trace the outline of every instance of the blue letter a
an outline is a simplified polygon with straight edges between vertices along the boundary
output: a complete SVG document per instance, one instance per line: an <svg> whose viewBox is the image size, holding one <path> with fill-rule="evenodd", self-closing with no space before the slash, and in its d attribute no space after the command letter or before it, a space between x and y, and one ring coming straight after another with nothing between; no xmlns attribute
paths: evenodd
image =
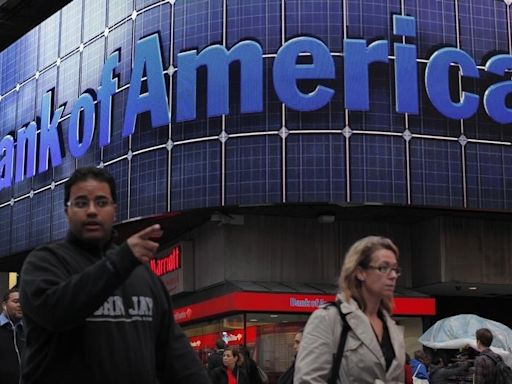
<svg viewBox="0 0 512 384"><path fill-rule="evenodd" d="M150 112L152 127L157 127L169 124L169 116L168 101L164 78L159 38L157 34L154 34L138 41L135 48L134 63L131 79L126 110L123 132L122 136L125 137L134 133L137 115L144 112ZM146 68L147 84L147 93L140 94L144 70Z"/></svg>

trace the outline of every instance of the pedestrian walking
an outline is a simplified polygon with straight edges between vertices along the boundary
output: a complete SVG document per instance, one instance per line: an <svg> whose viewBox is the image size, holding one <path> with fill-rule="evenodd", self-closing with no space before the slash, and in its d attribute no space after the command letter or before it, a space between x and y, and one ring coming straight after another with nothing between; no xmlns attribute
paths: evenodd
<svg viewBox="0 0 512 384"><path fill-rule="evenodd" d="M335 305L326 305L316 310L310 317L306 325L295 365L294 384L328 384L332 372L336 383L367 384L384 383L403 383L404 378L405 351L403 334L389 315L396 283L401 271L398 265L399 251L392 241L384 237L370 236L358 241L351 247L345 257L340 278L340 292ZM333 369L333 357L341 346L342 359L339 370Z"/></svg>
<svg viewBox="0 0 512 384"><path fill-rule="evenodd" d="M153 225L131 236L118 247L113 242L113 225L118 205L114 178L104 169L90 167L76 170L64 184L64 208L70 230L64 240L39 247L28 255L21 272L20 291L26 329L26 344L22 367L22 380L24 384L95 383L109 384L172 383L209 384L207 374L187 338L173 318L171 299L165 287L147 265L155 256L162 231L159 225Z"/></svg>
<svg viewBox="0 0 512 384"><path fill-rule="evenodd" d="M244 368L239 365L240 357L238 350L231 347L226 347L223 354L223 366L217 368L213 371L212 378L212 384L249 384L249 379L246 372Z"/></svg>
<svg viewBox="0 0 512 384"><path fill-rule="evenodd" d="M24 345L24 335L23 314L19 298L19 293L17 288L11 288L6 292L1 301L2 311L0 314L0 377L2 384L19 384L20 380L20 373L21 355Z"/></svg>

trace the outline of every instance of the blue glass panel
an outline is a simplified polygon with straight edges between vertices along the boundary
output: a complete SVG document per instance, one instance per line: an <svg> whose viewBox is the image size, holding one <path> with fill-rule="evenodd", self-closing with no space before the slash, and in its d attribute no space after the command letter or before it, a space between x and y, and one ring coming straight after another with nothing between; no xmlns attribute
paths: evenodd
<svg viewBox="0 0 512 384"><path fill-rule="evenodd" d="M364 38L372 40L378 37L386 40L390 40L392 35L392 14L396 14L400 13L400 0L389 0L385 1L379 0L362 1L358 0L347 0L348 34L348 38Z"/></svg>
<svg viewBox="0 0 512 384"><path fill-rule="evenodd" d="M263 91L264 109L263 113L240 114L240 86L232 86L230 90L230 114L226 116L226 123L225 130L230 134L247 132L270 131L278 131L282 128L281 117L281 109L282 105L274 91L273 84L272 69L273 59L265 59L264 64L264 82ZM231 81L238 85L239 81L238 73L231 76ZM205 103L201 103L202 108L200 112L202 117L206 112L204 108ZM199 92L205 96L206 89L202 88ZM216 134L221 132L219 128ZM215 133L210 130L211 135ZM293 129L289 125L288 129Z"/></svg>
<svg viewBox="0 0 512 384"><path fill-rule="evenodd" d="M307 202L311 201L328 202L343 202L347 200L345 194L346 188L345 137L340 134L326 135L315 134L311 135L293 134L287 137L286 149L287 179L286 184L287 202Z"/></svg>
<svg viewBox="0 0 512 384"><path fill-rule="evenodd" d="M52 206L52 196L49 190L43 192L34 194L31 205L31 216L29 242L30 243L26 245L30 247L35 247L48 242L50 240L51 220L51 215L48 213Z"/></svg>
<svg viewBox="0 0 512 384"><path fill-rule="evenodd" d="M149 113L138 114L134 135L132 135L132 143L131 147L132 151L135 151L159 145L166 144L169 138L168 126L156 127L152 127Z"/></svg>
<svg viewBox="0 0 512 384"><path fill-rule="evenodd" d="M17 93L17 107L16 130L27 124L35 120L35 111L34 106L36 102L36 80L32 79L23 85Z"/></svg>
<svg viewBox="0 0 512 384"><path fill-rule="evenodd" d="M103 161L107 162L127 154L129 149L128 143L129 141L128 137L122 139L122 134L128 93L128 89L118 92L113 99L111 135L111 143L103 148Z"/></svg>
<svg viewBox="0 0 512 384"><path fill-rule="evenodd" d="M221 204L221 144L219 140L214 141L186 144L173 147L172 151L171 196L171 207L173 211L202 207L217 206Z"/></svg>
<svg viewBox="0 0 512 384"><path fill-rule="evenodd" d="M506 189L507 184L510 185L510 178L511 172L506 168L510 168L511 161L510 149L497 145L468 143L466 147L468 205L475 208L494 209L504 209L511 206L510 197L510 190ZM506 195L509 200L504 200Z"/></svg>
<svg viewBox="0 0 512 384"><path fill-rule="evenodd" d="M509 125L498 124L489 117L481 104L477 114L476 114L471 119L467 119L463 121L464 130L464 134L470 139L488 140L506 142L511 140ZM465 88L470 92L480 95L482 101L486 88L491 85L493 81L492 77L482 71L480 71L482 78L477 81L466 81L467 86ZM500 79L501 82L504 79Z"/></svg>
<svg viewBox="0 0 512 384"><path fill-rule="evenodd" d="M420 113L417 115L409 115L409 129L414 134L419 134L454 137L459 137L461 133L460 128L460 122L456 120L451 120L445 117L438 112L431 103L426 92L424 81L420 81L419 87L420 101ZM418 64L419 72L419 78L424 80L425 67L425 63ZM458 76L451 76L450 81L453 84L458 84Z"/></svg>
<svg viewBox="0 0 512 384"><path fill-rule="evenodd" d="M60 106L66 104L64 115L69 114L79 95L80 66L81 62L79 53L75 53L61 62L58 74L58 83L56 97L57 105Z"/></svg>
<svg viewBox="0 0 512 384"><path fill-rule="evenodd" d="M12 228L11 239L12 245L11 252L14 253L22 251L28 249L29 240L29 236L30 232L26 229L30 228L30 223L31 215L30 217L31 207L31 199L26 198L18 201L14 203L13 210L13 217L16 219L12 221Z"/></svg>
<svg viewBox="0 0 512 384"><path fill-rule="evenodd" d="M423 58L428 58L434 50L442 46L456 46L456 36L455 9L453 1L449 0L425 1L409 0L405 0L405 14L416 18L417 38L408 38L407 43L416 45L418 49L418 57Z"/></svg>
<svg viewBox="0 0 512 384"><path fill-rule="evenodd" d="M18 52L16 63L16 77L18 83L22 83L34 75L37 69L38 43L39 38L38 35L39 28L35 28L19 39Z"/></svg>
<svg viewBox="0 0 512 384"><path fill-rule="evenodd" d="M404 115L395 112L393 68L385 64L380 64L370 68L370 75L369 79L370 87L370 110L367 112L361 112L351 111L349 114L349 125L352 130L383 131L398 132L403 132L405 128L405 124ZM387 72L387 76L382 75Z"/></svg>
<svg viewBox="0 0 512 384"><path fill-rule="evenodd" d="M461 145L455 141L413 139L410 143L411 169L411 199L413 204L439 206L463 207L463 201L461 155Z"/></svg>
<svg viewBox="0 0 512 384"><path fill-rule="evenodd" d="M0 225L0 256L5 256L9 254L11 242L11 225ZM12 223L12 207L9 205L0 207L0 222L5 223Z"/></svg>
<svg viewBox="0 0 512 384"><path fill-rule="evenodd" d="M101 161L101 151L99 145L99 136L98 132L96 132L88 150L83 156L77 159L77 167L94 166L98 166Z"/></svg>
<svg viewBox="0 0 512 384"><path fill-rule="evenodd" d="M342 22L343 18L343 2L336 0L316 0L312 1L308 0L288 0L286 3L286 39L288 40L292 37L299 35L303 35L314 36L321 39L332 51L337 52L342 51L343 33L343 26Z"/></svg>
<svg viewBox="0 0 512 384"><path fill-rule="evenodd" d="M394 136L371 136L354 134L350 138L350 165L352 201L361 203L378 202L401 204L406 204L406 169L404 156L405 142L403 138Z"/></svg>
<svg viewBox="0 0 512 384"><path fill-rule="evenodd" d="M143 153L132 158L131 166L130 205L130 217L136 217L155 214L160 214L167 211L167 174L168 152L165 150L157 150Z"/></svg>
<svg viewBox="0 0 512 384"><path fill-rule="evenodd" d="M101 70L104 64L105 58L105 42L104 38L100 38L93 43L85 47L82 54L82 59L80 71L81 73L81 82L80 93L82 93L88 89L97 90L100 84L101 74Z"/></svg>
<svg viewBox="0 0 512 384"><path fill-rule="evenodd" d="M4 95L15 88L17 79L17 72L18 66L17 59L18 59L17 55L19 44L19 40L8 47L1 53L2 57L0 75L1 82L0 83L0 93Z"/></svg>
<svg viewBox="0 0 512 384"><path fill-rule="evenodd" d="M133 22L129 20L112 30L107 37L107 58L115 51L120 51L119 62L115 72L119 77L119 87L126 85L130 82L132 61L131 53L133 42L132 33L133 35Z"/></svg>
<svg viewBox="0 0 512 384"><path fill-rule="evenodd" d="M82 20L83 16L82 11L82 0L74 0L61 10L60 48L59 54L61 58L68 54L71 51L77 49L82 41Z"/></svg>
<svg viewBox="0 0 512 384"><path fill-rule="evenodd" d="M334 81L310 81L302 80L298 82L299 89L305 93L309 93L320 84L336 91L328 104L322 108L311 112L300 112L290 109L286 109L286 127L290 130L304 129L313 130L324 130L335 129L339 130L343 129L345 125L344 112L343 89L343 82L341 77ZM343 74L343 69L340 58L335 58L334 60L336 67L337 74ZM275 99L275 111L280 114L280 103ZM268 95L274 97L275 93L269 90Z"/></svg>
<svg viewBox="0 0 512 384"><path fill-rule="evenodd" d="M281 139L278 135L264 136L229 139L226 143L226 196L225 201L226 205L253 204L264 204L280 202L282 198L281 185L281 165L282 161L281 150Z"/></svg>
<svg viewBox="0 0 512 384"><path fill-rule="evenodd" d="M60 124L63 140L64 149L63 154L66 153L62 160L62 164L60 166L53 168L53 179L56 181L60 181L69 177L76 167L76 159L69 154L68 137L69 122L69 118L66 119ZM47 179L50 179L49 175Z"/></svg>
<svg viewBox="0 0 512 384"><path fill-rule="evenodd" d="M154 33L158 32L160 38L160 42L162 50L163 60L163 67L165 71L169 66L169 61L170 53L168 48L170 40L170 28L171 24L170 15L170 4L164 2L162 5L148 10L138 15L135 21L135 37L134 35L135 42L139 40L143 37L148 36Z"/></svg>
<svg viewBox="0 0 512 384"><path fill-rule="evenodd" d="M88 0L84 2L84 12L82 21L83 25L83 42L85 43L93 38L98 35L103 34L106 26L106 0Z"/></svg>
<svg viewBox="0 0 512 384"><path fill-rule="evenodd" d="M61 239L65 236L68 231L68 225L67 218L65 214L64 195L64 185L60 183L52 192L52 198L51 221L51 240L57 240Z"/></svg>
<svg viewBox="0 0 512 384"><path fill-rule="evenodd" d="M127 160L123 160L109 165L105 168L114 178L116 183L117 201L116 222L121 222L128 219L128 164Z"/></svg>
<svg viewBox="0 0 512 384"><path fill-rule="evenodd" d="M14 197L20 197L26 195L31 192L32 186L32 179L30 178L26 178L22 181L20 182L14 183L14 176L13 178L13 187Z"/></svg>
<svg viewBox="0 0 512 384"><path fill-rule="evenodd" d="M14 134L14 131L21 127L16 125L16 105L17 93L13 92L2 98L0 102L0 131L2 134L2 138L8 133Z"/></svg>
<svg viewBox="0 0 512 384"><path fill-rule="evenodd" d="M13 196L13 191L12 187L6 187L2 189L0 189L0 205L10 201L10 200Z"/></svg>
<svg viewBox="0 0 512 384"><path fill-rule="evenodd" d="M222 44L222 0L213 0L209 1L199 0L188 0L175 2L174 31L175 44L174 49L174 58L173 62L177 63L176 56L179 52L192 49L196 49L200 51L207 46L215 43Z"/></svg>
<svg viewBox="0 0 512 384"><path fill-rule="evenodd" d="M41 70L54 63L59 55L58 51L60 38L60 25L60 11L44 21L39 27L39 43L38 48L39 52L38 69Z"/></svg>
<svg viewBox="0 0 512 384"><path fill-rule="evenodd" d="M238 0L228 0L227 17L227 46L231 47L239 41L243 39L249 39L258 41L262 45L264 53L275 53L281 44L281 0L254 0L250 1Z"/></svg>
<svg viewBox="0 0 512 384"><path fill-rule="evenodd" d="M132 12L134 8L133 4L133 0L108 0L108 8L107 12L108 14L108 26L110 27L123 20L127 17L130 17Z"/></svg>
<svg viewBox="0 0 512 384"><path fill-rule="evenodd" d="M136 9L139 10L143 9L154 3L157 3L161 0L135 0L136 5Z"/></svg>
<svg viewBox="0 0 512 384"><path fill-rule="evenodd" d="M51 184L52 176L51 176L53 172L49 171L51 172L45 172L41 174L37 174L31 179L32 183L32 188L35 192L36 191ZM44 192L47 193L51 193L48 191Z"/></svg>
<svg viewBox="0 0 512 384"><path fill-rule="evenodd" d="M37 116L39 117L41 116L42 100L43 97L48 91L53 90L53 94L55 95L55 86L57 82L57 68L55 66L41 73L36 83L36 92L35 107L33 107Z"/></svg>
<svg viewBox="0 0 512 384"><path fill-rule="evenodd" d="M459 2L459 9L461 40L461 48L472 56L478 64L484 62L489 53L498 51L504 53L508 53L507 11L507 7L504 1L495 1L483 2L480 0L471 0Z"/></svg>

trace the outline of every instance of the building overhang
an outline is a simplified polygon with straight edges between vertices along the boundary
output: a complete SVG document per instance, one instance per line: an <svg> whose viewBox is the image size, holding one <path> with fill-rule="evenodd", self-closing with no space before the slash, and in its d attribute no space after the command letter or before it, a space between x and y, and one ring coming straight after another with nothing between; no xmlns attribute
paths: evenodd
<svg viewBox="0 0 512 384"><path fill-rule="evenodd" d="M308 285L317 292L298 291L291 289L290 285L277 283L235 282L227 282L209 290L179 297L175 302L174 318L178 324L186 324L194 322L237 313L250 312L309 314L322 305L335 299L335 289L328 289L332 292L319 292L321 289L315 289L315 284ZM401 293L399 289L394 299L393 316L436 316L436 299L407 290ZM249 285L268 288L258 291L247 291L242 288ZM277 286L288 287L287 292L279 291ZM273 285L273 289L268 289L269 285ZM328 286L322 284L323 288Z"/></svg>

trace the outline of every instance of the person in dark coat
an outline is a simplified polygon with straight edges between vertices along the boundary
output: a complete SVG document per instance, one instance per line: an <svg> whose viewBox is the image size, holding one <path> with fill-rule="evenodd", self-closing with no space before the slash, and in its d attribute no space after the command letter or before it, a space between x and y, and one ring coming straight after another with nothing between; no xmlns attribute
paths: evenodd
<svg viewBox="0 0 512 384"><path fill-rule="evenodd" d="M208 366L208 372L210 376L210 378L212 373L216 368L224 366L223 365L223 355L226 344L223 339L218 339L216 342L216 348L214 352L208 357L207 368Z"/></svg>
<svg viewBox="0 0 512 384"><path fill-rule="evenodd" d="M230 347L226 347L224 351L223 358L223 366L215 368L211 376L212 384L250 384L249 379L246 372L244 368L238 365L240 358L239 351Z"/></svg>
<svg viewBox="0 0 512 384"><path fill-rule="evenodd" d="M301 331L298 331L294 338L294 342L293 347L295 354L292 363L288 369L284 372L284 374L279 377L277 384L293 384L293 379L295 367L295 360L299 347L301 340L302 340L303 330L299 330Z"/></svg>
<svg viewBox="0 0 512 384"><path fill-rule="evenodd" d="M474 384L494 384L496 375L496 362L501 360L501 357L490 349L493 338L492 332L486 328L481 328L476 331L477 350L481 353L475 359L475 375Z"/></svg>
<svg viewBox="0 0 512 384"><path fill-rule="evenodd" d="M65 239L40 246L28 255L21 270L19 294L22 307L25 332L25 343L22 355L22 383L27 384L82 384L99 383L104 384L177 383L210 384L207 374L185 334L174 319L172 300L165 286L148 265L156 255L163 232L158 223L129 236L121 245L115 245L113 228L117 209L116 187L114 178L104 168L77 168L64 185L63 209L68 222L69 231Z"/></svg>
<svg viewBox="0 0 512 384"><path fill-rule="evenodd" d="M457 378L464 377L468 377L469 373L469 362L465 361L461 361L445 366L440 367L432 371L431 375L429 380L430 384L448 384L456 382Z"/></svg>
<svg viewBox="0 0 512 384"><path fill-rule="evenodd" d="M25 339L23 322L22 320L23 314L19 299L19 293L17 288L10 288L2 299L2 310L0 313L0 380L2 384L18 384L20 381L20 371L21 355Z"/></svg>
<svg viewBox="0 0 512 384"><path fill-rule="evenodd" d="M250 353L246 347L240 347L240 358L239 365L244 368L247 373L249 380L249 384L263 384L262 380L259 373L257 363L250 357Z"/></svg>

